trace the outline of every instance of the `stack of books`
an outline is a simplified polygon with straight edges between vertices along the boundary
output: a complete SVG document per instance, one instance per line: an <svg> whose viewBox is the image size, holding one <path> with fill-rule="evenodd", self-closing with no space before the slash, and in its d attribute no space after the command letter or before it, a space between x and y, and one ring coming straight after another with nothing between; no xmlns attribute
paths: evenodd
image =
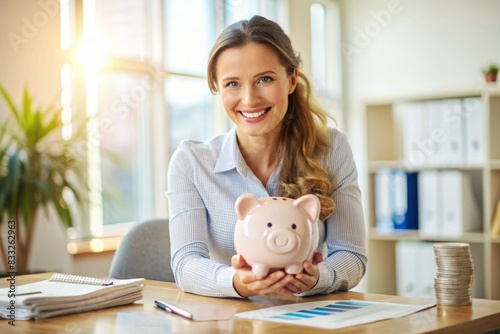
<svg viewBox="0 0 500 334"><path fill-rule="evenodd" d="M129 304L141 299L144 286L143 278L119 280L113 279L103 279L57 273L47 280L18 286L12 285L7 288L0 289L0 317L7 319L24 320L48 318L68 314L91 311L105 308Z"/></svg>

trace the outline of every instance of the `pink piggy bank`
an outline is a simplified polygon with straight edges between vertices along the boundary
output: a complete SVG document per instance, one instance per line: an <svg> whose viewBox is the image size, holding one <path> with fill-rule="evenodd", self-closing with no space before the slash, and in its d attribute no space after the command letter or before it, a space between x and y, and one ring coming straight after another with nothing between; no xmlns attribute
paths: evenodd
<svg viewBox="0 0 500 334"><path fill-rule="evenodd" d="M295 200L283 197L258 198L253 194L244 194L239 197L234 205L238 219L235 228L234 241L236 252L241 255L252 268L253 273L259 276L266 276L271 269L284 269L287 274L298 274L303 270L302 262L307 259L311 259L318 246L319 237L317 220L320 212L320 200L314 195L310 194L302 196Z"/></svg>

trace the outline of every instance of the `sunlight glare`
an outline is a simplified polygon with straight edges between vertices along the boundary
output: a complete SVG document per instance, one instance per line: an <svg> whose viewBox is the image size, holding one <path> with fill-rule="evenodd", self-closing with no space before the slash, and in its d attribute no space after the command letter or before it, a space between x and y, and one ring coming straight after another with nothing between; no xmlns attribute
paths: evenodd
<svg viewBox="0 0 500 334"><path fill-rule="evenodd" d="M77 51L76 55L78 63L85 67L87 69L98 68L102 68L108 65L109 61L109 55L104 45L96 41L82 40L79 45Z"/></svg>

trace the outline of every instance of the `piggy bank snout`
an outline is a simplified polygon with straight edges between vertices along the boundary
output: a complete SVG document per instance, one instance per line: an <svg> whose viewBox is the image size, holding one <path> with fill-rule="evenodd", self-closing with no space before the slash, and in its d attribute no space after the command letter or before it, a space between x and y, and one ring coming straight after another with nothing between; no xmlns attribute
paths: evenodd
<svg viewBox="0 0 500 334"><path fill-rule="evenodd" d="M289 229L285 228L278 228L271 231L266 237L266 242L268 249L276 253L282 254L286 254L300 247L300 239L298 235L294 232Z"/></svg>

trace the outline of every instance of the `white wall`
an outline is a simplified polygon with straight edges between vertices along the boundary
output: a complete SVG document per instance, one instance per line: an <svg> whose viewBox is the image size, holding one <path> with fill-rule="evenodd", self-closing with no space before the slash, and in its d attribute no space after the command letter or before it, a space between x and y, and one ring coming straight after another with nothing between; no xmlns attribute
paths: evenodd
<svg viewBox="0 0 500 334"><path fill-rule="evenodd" d="M20 99L23 87L27 84L33 93L36 102L45 105L52 101L60 92L60 69L62 61L62 55L59 51L59 0L24 0L20 1L0 0L0 11L2 17L0 21L0 83L6 87L14 96Z"/></svg>
<svg viewBox="0 0 500 334"><path fill-rule="evenodd" d="M343 0L344 17L343 42L347 103L346 113L349 133L359 160L364 160L364 131L363 100L399 96L433 94L456 90L474 90L482 85L481 69L492 61L500 62L500 2L495 0L443 0L439 1L425 0ZM390 7L397 14L382 15L390 13Z"/></svg>
<svg viewBox="0 0 500 334"><path fill-rule="evenodd" d="M346 128L360 172L360 183L364 194L367 194L364 101L374 99L443 93L453 91L477 90L482 84L482 68L492 61L500 62L500 1L492 0L475 1L471 0L343 0L343 53L346 94ZM368 207L365 195L365 208Z"/></svg>
<svg viewBox="0 0 500 334"><path fill-rule="evenodd" d="M0 84L4 86L12 96L15 102L19 104L21 100L23 88L28 86L36 104L45 107L52 102L57 102L60 91L60 70L62 62L62 55L59 51L59 0L24 0L20 1L0 0ZM71 271L71 258L66 250L66 234L61 225L54 220L41 218L37 223L35 237L32 247L32 251L29 268L35 271ZM6 117L5 103L0 101L0 119Z"/></svg>

